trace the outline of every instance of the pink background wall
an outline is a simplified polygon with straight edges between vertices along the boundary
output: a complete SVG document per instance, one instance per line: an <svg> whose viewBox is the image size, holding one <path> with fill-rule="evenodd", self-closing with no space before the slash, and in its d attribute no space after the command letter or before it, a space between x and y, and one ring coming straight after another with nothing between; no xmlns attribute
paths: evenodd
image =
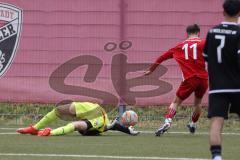
<svg viewBox="0 0 240 160"><path fill-rule="evenodd" d="M113 82L114 76L119 76L122 71L111 73L115 65L120 65L115 68L122 68L122 59L114 56L127 56L127 63L129 63L134 67L144 63L143 68L149 63L153 62L161 53L185 38L185 27L190 24L196 23L200 25L202 32L200 37L204 38L208 29L214 25L222 21L222 11L221 6L222 0L124 0L128 8L121 8L121 0L22 0L3 0L2 3L9 3L15 5L23 10L23 21L19 47L15 58L10 68L4 76L0 78L0 101L4 102L8 101L13 102L28 102L55 103L67 99L86 101L96 101L100 103L106 103L117 104L119 97L122 93L117 91L115 84L118 85L125 85L122 79ZM127 103L134 103L138 105L153 105L166 104L170 103L181 80L181 73L173 59L163 63L167 70L161 69L164 73L159 79L168 83L171 87L164 88L165 82L160 85L164 91L158 95L154 94L150 97L146 91L154 89L154 86L145 85L134 87L129 90L134 93L140 90L142 95L132 97L123 91L123 97L128 98ZM56 74L49 85L49 79L53 72L64 63L73 58L88 55L87 57L81 57L77 60L67 64L60 72L67 72L68 67L72 65L78 65L81 66L71 72L64 81L67 86L63 86L57 81L64 75ZM127 40L132 42L132 47L124 52L119 49L111 52L104 51L104 45L109 42L120 43L122 39ZM99 72L96 78L89 76L87 81L83 79L87 68L84 62L91 63L91 59L89 55L94 59L100 59L102 62L100 69L92 64L93 71ZM127 79L141 76L141 71L127 73ZM140 81L151 81L151 77L143 77ZM184 103L191 104L192 96ZM115 57L119 63L111 63ZM207 95L204 99L204 103L207 103ZM79 87L86 87L86 91L83 89Z"/></svg>

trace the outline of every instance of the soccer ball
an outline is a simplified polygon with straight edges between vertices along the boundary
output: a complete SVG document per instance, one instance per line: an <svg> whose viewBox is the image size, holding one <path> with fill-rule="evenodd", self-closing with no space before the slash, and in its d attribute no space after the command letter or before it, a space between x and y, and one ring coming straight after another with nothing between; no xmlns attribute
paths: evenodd
<svg viewBox="0 0 240 160"><path fill-rule="evenodd" d="M121 122L123 125L128 127L129 126L133 126L137 124L138 120L138 116L134 111L130 110L126 111L125 111L122 116L121 118Z"/></svg>

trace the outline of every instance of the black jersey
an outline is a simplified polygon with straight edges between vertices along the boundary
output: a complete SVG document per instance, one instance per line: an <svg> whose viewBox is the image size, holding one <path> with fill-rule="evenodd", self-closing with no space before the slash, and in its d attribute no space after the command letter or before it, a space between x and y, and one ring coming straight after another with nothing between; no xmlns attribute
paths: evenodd
<svg viewBox="0 0 240 160"><path fill-rule="evenodd" d="M204 59L208 62L209 84L210 89L209 93L228 93L240 92L240 27L235 23L226 22L222 22L221 24L209 30L207 37L205 46L204 51Z"/></svg>

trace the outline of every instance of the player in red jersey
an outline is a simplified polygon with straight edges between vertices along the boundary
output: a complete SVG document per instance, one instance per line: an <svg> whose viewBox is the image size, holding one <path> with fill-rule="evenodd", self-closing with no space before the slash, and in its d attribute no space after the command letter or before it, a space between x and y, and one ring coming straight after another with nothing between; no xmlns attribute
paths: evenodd
<svg viewBox="0 0 240 160"><path fill-rule="evenodd" d="M177 107L187 98L194 92L195 94L194 104L195 108L192 114L191 122L187 126L190 132L190 133L194 133L196 128L196 123L200 116L202 107L201 106L201 102L202 98L206 91L208 87L208 74L205 68L205 62L202 54L205 42L199 38L200 29L198 25L194 24L187 27L186 30L188 37L186 40L180 43L175 47L170 49L164 53L151 65L149 69L146 70L144 74L147 75L151 74L155 70L159 64L168 59L174 58L178 64L183 74L183 80L178 90L177 91L176 96L173 101L169 107L166 115L165 116L165 122L163 126L162 126L155 132L156 136L159 136L169 129L171 125L173 117L175 116Z"/></svg>

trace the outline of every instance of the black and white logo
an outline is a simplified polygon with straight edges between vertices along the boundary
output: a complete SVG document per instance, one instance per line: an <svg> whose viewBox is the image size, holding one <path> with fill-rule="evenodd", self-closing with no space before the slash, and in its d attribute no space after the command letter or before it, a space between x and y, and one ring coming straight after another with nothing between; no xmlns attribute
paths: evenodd
<svg viewBox="0 0 240 160"><path fill-rule="evenodd" d="M0 77L4 75L9 68L16 54L16 49L17 51L21 31L22 21L22 10L12 5L8 4L0 3Z"/></svg>

